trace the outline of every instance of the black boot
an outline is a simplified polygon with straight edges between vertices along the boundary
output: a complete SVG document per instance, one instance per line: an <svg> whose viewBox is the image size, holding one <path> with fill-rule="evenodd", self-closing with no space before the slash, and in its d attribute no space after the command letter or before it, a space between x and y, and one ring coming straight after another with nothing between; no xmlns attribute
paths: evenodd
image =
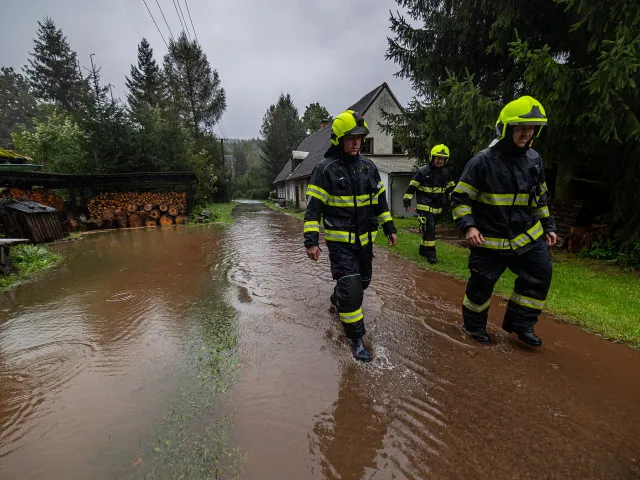
<svg viewBox="0 0 640 480"><path fill-rule="evenodd" d="M427 257L428 262L431 264L436 264L438 262L437 258L433 257Z"/></svg>
<svg viewBox="0 0 640 480"><path fill-rule="evenodd" d="M352 343L353 350L353 354L354 358L360 361L365 362L371 362L371 356L369 352L363 342L362 337L358 337L360 338L351 339Z"/></svg>
<svg viewBox="0 0 640 480"><path fill-rule="evenodd" d="M518 338L524 343L529 346L534 347L539 347L543 344L541 338L537 336L534 332L518 332Z"/></svg>
<svg viewBox="0 0 640 480"><path fill-rule="evenodd" d="M470 336L476 341L480 343L491 343L491 339L488 334L486 330L487 329L477 330L469 330L465 329Z"/></svg>

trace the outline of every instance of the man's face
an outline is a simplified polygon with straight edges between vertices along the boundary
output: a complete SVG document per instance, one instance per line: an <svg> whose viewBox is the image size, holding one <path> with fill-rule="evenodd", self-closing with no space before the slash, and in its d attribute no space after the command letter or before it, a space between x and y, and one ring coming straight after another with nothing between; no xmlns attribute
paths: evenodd
<svg viewBox="0 0 640 480"><path fill-rule="evenodd" d="M432 161L435 167L441 167L445 164L446 158L447 157L435 156L434 156Z"/></svg>
<svg viewBox="0 0 640 480"><path fill-rule="evenodd" d="M513 129L513 140L514 144L520 148L524 148L528 144L532 137L535 131L535 126L531 125L516 125Z"/></svg>
<svg viewBox="0 0 640 480"><path fill-rule="evenodd" d="M348 155L353 156L357 155L360 149L362 141L362 137L359 135L348 135L344 137L343 146L344 144L344 152Z"/></svg>

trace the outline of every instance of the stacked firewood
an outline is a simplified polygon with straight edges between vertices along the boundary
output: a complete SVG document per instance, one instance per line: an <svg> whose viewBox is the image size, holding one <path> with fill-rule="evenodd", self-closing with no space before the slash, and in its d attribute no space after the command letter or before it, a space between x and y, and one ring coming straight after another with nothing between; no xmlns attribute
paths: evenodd
<svg viewBox="0 0 640 480"><path fill-rule="evenodd" d="M89 200L87 207L91 216L90 222L96 223L99 228L118 228L181 224L187 224L186 207L186 194L177 192L157 193L145 192L141 193L131 192L104 192Z"/></svg>
<svg viewBox="0 0 640 480"><path fill-rule="evenodd" d="M9 198L20 201L32 201L52 207L58 210L62 210L64 206L64 201L52 191L47 189L41 188L30 190L25 190L13 187L7 189L0 194L0 198Z"/></svg>

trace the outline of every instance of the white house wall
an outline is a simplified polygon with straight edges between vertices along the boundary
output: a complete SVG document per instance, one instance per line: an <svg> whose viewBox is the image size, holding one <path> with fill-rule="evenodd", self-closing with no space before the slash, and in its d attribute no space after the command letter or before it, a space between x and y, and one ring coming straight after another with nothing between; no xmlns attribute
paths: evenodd
<svg viewBox="0 0 640 480"><path fill-rule="evenodd" d="M373 154L378 155L393 155L393 137L381 131L377 123L383 121L381 111L392 113L401 113L400 109L388 90L384 88L367 111L363 114L370 131L368 138L373 138L374 142L373 144L374 150Z"/></svg>

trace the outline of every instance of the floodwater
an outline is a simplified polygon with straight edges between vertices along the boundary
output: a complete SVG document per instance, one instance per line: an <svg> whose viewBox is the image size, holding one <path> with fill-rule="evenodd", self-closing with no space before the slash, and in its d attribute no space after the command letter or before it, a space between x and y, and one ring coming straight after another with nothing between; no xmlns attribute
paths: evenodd
<svg viewBox="0 0 640 480"><path fill-rule="evenodd" d="M168 444L166 416L186 403L200 405L195 414L198 425L217 425L216 414L230 419L225 458L234 457L243 470L238 476L249 479L526 478L640 478L640 352L543 317L537 329L545 344L541 349L529 349L498 329L505 302L493 299L489 330L495 340L489 347L471 343L460 330L460 304L465 284L426 271L388 252L376 250L373 282L365 294L366 341L375 353L372 364L355 363L336 318L328 312L331 282L326 248L317 264L307 259L301 244L301 221L250 202L237 205L234 225L225 231L209 227L138 230L98 234L57 247L67 258L63 266L0 297L0 478L232 478L237 472L193 468L180 477L156 446ZM231 331L233 340L224 344L231 365L214 363L214 373L193 375L193 345L205 350L220 341L218 330ZM219 384L216 374L230 370L230 389L203 402L200 385ZM201 451L203 444L221 439L199 434L183 438L187 451Z"/></svg>

